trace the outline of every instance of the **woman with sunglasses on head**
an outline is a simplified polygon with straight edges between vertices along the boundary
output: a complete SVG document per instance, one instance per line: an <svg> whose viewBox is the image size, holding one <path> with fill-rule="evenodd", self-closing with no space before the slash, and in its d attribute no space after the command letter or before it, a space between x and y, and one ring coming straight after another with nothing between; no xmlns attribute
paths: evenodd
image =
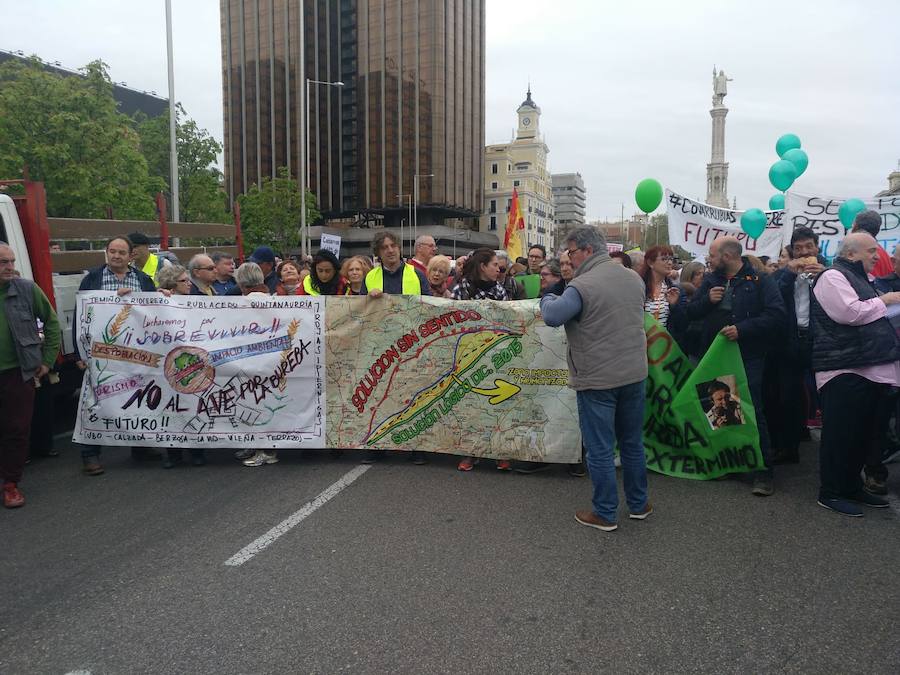
<svg viewBox="0 0 900 675"><path fill-rule="evenodd" d="M673 268L674 254L671 248L667 246L653 246L645 252L644 261L640 269L640 275L645 285L645 311L653 315L660 323L664 327L668 328L673 318L679 327L684 316L682 297L680 290L669 278Z"/></svg>
<svg viewBox="0 0 900 675"><path fill-rule="evenodd" d="M191 295L192 283L188 272L183 266L171 264L159 267L155 277L158 290L165 291L170 295ZM178 464L182 463L183 459L182 449L167 449L162 466L166 469L174 468ZM205 451L201 448L191 448L192 465L197 466L202 466L206 464Z"/></svg>
<svg viewBox="0 0 900 675"><path fill-rule="evenodd" d="M493 300L504 301L509 299L505 290L498 280L500 273L500 265L495 251L488 248L478 248L466 260L458 282L452 291L452 298L459 300ZM473 457L463 457L458 466L458 470L467 472L473 469L478 460ZM509 460L497 460L497 470L510 471L512 467Z"/></svg>
<svg viewBox="0 0 900 675"><path fill-rule="evenodd" d="M339 273L340 265L335 255L330 251L322 249L313 256L309 275L303 279L302 290L301 294L308 295L350 295L350 283Z"/></svg>

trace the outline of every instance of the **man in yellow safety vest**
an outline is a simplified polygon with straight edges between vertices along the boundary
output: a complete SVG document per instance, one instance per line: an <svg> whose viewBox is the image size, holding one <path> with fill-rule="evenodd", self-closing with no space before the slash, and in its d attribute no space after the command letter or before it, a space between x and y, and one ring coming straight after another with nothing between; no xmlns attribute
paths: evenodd
<svg viewBox="0 0 900 675"><path fill-rule="evenodd" d="M150 252L149 248L150 244L149 238L141 232L134 232L127 236L132 243L132 259L134 266L152 279L157 287L156 274L160 266L168 264L165 260Z"/></svg>
<svg viewBox="0 0 900 675"><path fill-rule="evenodd" d="M375 267L366 275L360 293L376 299L384 294L417 295L431 295L426 276L412 265L404 261L401 255L400 242L395 234L387 230L379 230L373 240L373 251L381 262L381 266ZM370 450L362 463L373 463L380 460L384 454L384 450ZM414 464L420 465L426 463L425 452L413 450L409 455Z"/></svg>
<svg viewBox="0 0 900 675"><path fill-rule="evenodd" d="M404 261L401 255L399 238L393 233L387 230L379 230L375 236L373 242L373 251L382 263L370 271L366 276L361 289L361 294L367 294L372 297L378 297L383 293L409 295L430 295L429 285L426 276L412 265Z"/></svg>

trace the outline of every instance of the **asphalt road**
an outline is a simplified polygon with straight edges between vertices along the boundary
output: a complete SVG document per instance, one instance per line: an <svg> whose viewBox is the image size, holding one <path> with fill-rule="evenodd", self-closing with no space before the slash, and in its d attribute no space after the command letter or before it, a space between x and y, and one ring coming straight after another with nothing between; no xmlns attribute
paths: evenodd
<svg viewBox="0 0 900 675"><path fill-rule="evenodd" d="M29 503L17 511L0 510L0 674L89 672L93 673L574 672L853 672L900 673L900 465L892 465L893 510L869 511L863 519L842 518L815 505L815 449L806 447L802 465L781 470L773 498L753 498L747 483L736 480L702 483L650 475L655 513L645 522L622 520L618 533L604 533L575 524L573 511L589 506L589 480L568 477L563 469L531 476L498 473L486 462L469 474L458 473L452 458L438 457L422 468L394 455L359 476L282 536L237 567L224 563L359 466L354 453L335 460L326 453L283 453L279 465L248 469L223 452L211 456L210 466L164 470L154 463L134 463L123 450L107 449L105 476L82 477L75 448L62 442L63 457L32 462L22 486Z"/></svg>

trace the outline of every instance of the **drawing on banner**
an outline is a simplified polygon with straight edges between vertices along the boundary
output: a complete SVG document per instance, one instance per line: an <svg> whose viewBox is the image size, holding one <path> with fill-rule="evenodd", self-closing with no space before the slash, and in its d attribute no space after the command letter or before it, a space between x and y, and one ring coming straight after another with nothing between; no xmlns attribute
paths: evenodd
<svg viewBox="0 0 900 675"><path fill-rule="evenodd" d="M838 212L845 199L805 195L788 191L786 202L785 220L788 240L795 227L807 227L813 230L819 237L820 254L831 260L837 253L838 246L845 234L845 229L839 219ZM882 225L877 238L879 245L891 253L900 242L900 195L895 196L877 197L864 200L866 208L878 212L882 220Z"/></svg>
<svg viewBox="0 0 900 675"><path fill-rule="evenodd" d="M273 297L264 301L241 298L214 298L136 293L120 297L113 293L79 293L79 344L90 357L83 388L74 439L79 442L113 445L150 445L203 447L254 443L261 447L321 447L325 423L322 341L324 302L317 298Z"/></svg>
<svg viewBox="0 0 900 675"><path fill-rule="evenodd" d="M696 388L702 407L713 430L729 426L744 425L744 420L740 400L737 395L736 377L732 375L722 375L710 381L697 384Z"/></svg>
<svg viewBox="0 0 900 675"><path fill-rule="evenodd" d="M356 298L329 298L327 314L327 392L329 421L328 446L383 449L419 449L484 457L560 462L578 462L580 447L574 392L568 388L568 371L565 365L566 344L564 330L546 327L537 315L537 302L456 301L418 296L384 296L377 302Z"/></svg>
<svg viewBox="0 0 900 675"><path fill-rule="evenodd" d="M666 193L669 239L671 245L681 247L696 257L705 256L708 252L710 244L719 237L734 236L740 241L746 253L758 256L767 256L777 259L781 251L784 237L790 238L790 234L785 235L783 224L785 211L766 211L767 222L765 232L755 240L741 229L740 219L743 212L714 206L693 200L667 189Z"/></svg>

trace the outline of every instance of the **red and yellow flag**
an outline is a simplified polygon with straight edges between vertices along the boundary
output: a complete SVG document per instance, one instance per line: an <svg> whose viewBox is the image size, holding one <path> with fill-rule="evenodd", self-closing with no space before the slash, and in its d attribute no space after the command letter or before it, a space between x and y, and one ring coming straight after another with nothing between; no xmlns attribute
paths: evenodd
<svg viewBox="0 0 900 675"><path fill-rule="evenodd" d="M523 243L519 231L525 229L525 224L518 197L517 191L514 187L513 191L504 241L504 247L510 259L511 264L515 262L517 258L523 256Z"/></svg>

